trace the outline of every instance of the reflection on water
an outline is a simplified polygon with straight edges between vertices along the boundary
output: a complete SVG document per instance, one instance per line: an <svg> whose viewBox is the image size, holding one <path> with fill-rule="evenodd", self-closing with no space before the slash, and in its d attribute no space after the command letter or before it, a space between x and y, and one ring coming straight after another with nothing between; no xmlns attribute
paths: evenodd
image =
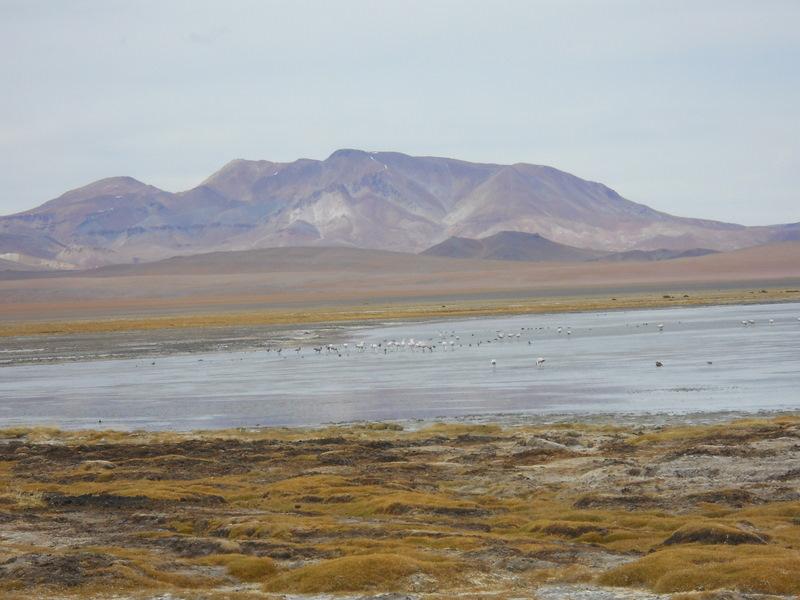
<svg viewBox="0 0 800 600"><path fill-rule="evenodd" d="M792 304L546 315L408 324L355 331L345 350L316 352L312 347L282 352L229 352L150 359L102 361L8 367L0 370L0 425L51 424L66 428L89 427L180 429L262 425L309 425L341 421L428 418L501 413L757 411L800 408L800 304ZM437 346L431 351L417 348L417 344Z"/></svg>

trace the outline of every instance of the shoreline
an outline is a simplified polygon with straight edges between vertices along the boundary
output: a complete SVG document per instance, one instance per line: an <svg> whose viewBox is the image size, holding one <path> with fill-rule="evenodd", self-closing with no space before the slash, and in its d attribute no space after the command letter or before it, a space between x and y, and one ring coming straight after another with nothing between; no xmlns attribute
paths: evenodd
<svg viewBox="0 0 800 600"><path fill-rule="evenodd" d="M359 420L305 424L234 426L210 428L167 428L159 429L111 427L67 427L54 423L36 423L0 424L0 444L3 444L3 431L47 431L54 435L98 437L102 435L145 436L173 435L188 439L196 437L213 437L222 435L267 436L288 433L303 435L317 432L368 428L385 429L409 432L417 432L427 428L440 426L491 427L511 428L563 426L576 425L663 428L682 426L709 426L732 421L789 418L800 418L800 407L768 409L739 410L636 412L552 412L532 413L514 412L466 415L450 417L444 416L426 418Z"/></svg>
<svg viewBox="0 0 800 600"><path fill-rule="evenodd" d="M536 314L546 314L710 306L788 303L800 300L800 289L788 289L784 286L776 287L707 288L698 289L676 286L648 292L627 292L623 289L616 294L607 291L601 296L590 290L580 294L523 296L503 298L490 295L482 299L443 296L438 300L412 301L406 299L384 302L366 300L358 304L325 305L311 304L306 309L234 310L192 314L165 312L144 316L123 315L98 318L26 319L0 321L0 338L22 336L174 330L247 326L291 327L337 325L360 326L382 321L395 322Z"/></svg>
<svg viewBox="0 0 800 600"><path fill-rule="evenodd" d="M110 360L199 354L221 351L257 351L266 347L284 348L299 344L327 344L340 342L347 333L355 330L415 323L523 316L614 312L728 306L772 305L800 302L800 290L771 289L755 290L747 289L682 293L634 294L600 298L592 296L541 297L528 299L416 304L399 304L388 306L347 307L288 313L277 312L219 313L212 315L161 316L143 320L128 319L84 321L0 323L0 368L31 364L55 364L79 361Z"/></svg>

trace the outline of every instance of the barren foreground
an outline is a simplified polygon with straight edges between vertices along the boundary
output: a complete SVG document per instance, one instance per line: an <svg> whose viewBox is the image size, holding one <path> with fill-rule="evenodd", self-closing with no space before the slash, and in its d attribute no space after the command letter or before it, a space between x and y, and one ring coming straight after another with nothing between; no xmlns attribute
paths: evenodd
<svg viewBox="0 0 800 600"><path fill-rule="evenodd" d="M800 594L800 416L703 425L636 423L616 426L597 419L590 423L440 424L405 430L394 424L357 425L313 430L238 430L185 434L0 430L0 594L9 598L98 597L135 598L274 598L294 594L397 598L588 598L732 598L719 590L739 590L744 596Z"/></svg>

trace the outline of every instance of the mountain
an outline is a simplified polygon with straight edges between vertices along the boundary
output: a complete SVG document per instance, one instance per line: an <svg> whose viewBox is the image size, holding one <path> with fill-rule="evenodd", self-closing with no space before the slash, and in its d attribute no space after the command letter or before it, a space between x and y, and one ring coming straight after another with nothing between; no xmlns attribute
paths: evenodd
<svg viewBox="0 0 800 600"><path fill-rule="evenodd" d="M456 258L464 258L488 260L533 261L558 261L567 262L582 261L600 257L607 253L574 247L554 242L536 234L511 231L505 231L480 239L452 237L422 252L423 255Z"/></svg>
<svg viewBox="0 0 800 600"><path fill-rule="evenodd" d="M73 190L34 209L0 218L0 254L17 255L82 268L111 264L146 262L177 255L286 246L345 246L417 253L451 237L486 238L505 231L537 233L559 244L609 251L704 248L725 250L800 238L800 224L753 227L673 216L630 201L609 188L550 167L525 164L506 165L474 163L445 158L414 157L398 153L339 150L324 160L301 159L288 163L234 160L193 189L178 193L167 192L128 177L113 177Z"/></svg>

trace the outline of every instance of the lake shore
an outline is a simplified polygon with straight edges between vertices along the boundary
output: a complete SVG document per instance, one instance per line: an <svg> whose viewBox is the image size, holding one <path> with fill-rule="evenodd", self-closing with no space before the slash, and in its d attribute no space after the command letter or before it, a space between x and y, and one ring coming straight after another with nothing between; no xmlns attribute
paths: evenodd
<svg viewBox="0 0 800 600"><path fill-rule="evenodd" d="M728 415L525 418L450 422L364 423L316 428L247 429L185 432L65 431L23 428L0 430L0 584L4 597L231 598L326 598L330 597L435 599L457 597L532 598L582 597L590 600L672 598L718 599L735 597L758 598L798 594L800 560L800 413L744 418Z"/></svg>
<svg viewBox="0 0 800 600"><path fill-rule="evenodd" d="M337 343L348 330L394 323L492 317L710 306L740 305L797 302L800 298L800 290L782 286L727 289L666 288L647 293L622 291L600 295L590 293L534 297L484 298L445 297L425 302L394 301L390 303L365 302L358 306L348 304L330 306L310 305L291 310L284 307L265 310L214 312L198 314L160 311L148 316L134 316L121 307L115 309L112 316L89 318L76 313L72 317L52 321L46 320L47 308L38 309L38 318L15 319L12 312L6 313L0 323L0 366L31 363L146 357L209 352L223 350L240 351L271 347L288 347L299 344L318 344Z"/></svg>

